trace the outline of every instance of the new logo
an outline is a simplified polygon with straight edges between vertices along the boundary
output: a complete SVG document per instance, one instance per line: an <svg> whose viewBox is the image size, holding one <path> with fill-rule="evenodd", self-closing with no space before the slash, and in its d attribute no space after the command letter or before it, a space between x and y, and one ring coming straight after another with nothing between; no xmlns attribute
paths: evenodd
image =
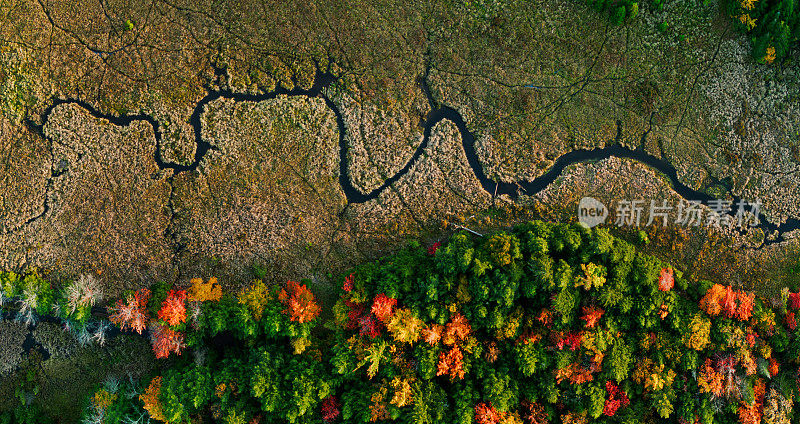
<svg viewBox="0 0 800 424"><path fill-rule="evenodd" d="M589 228L591 228L605 221L608 216L608 210L605 205L596 199L589 197L585 197L580 200L578 207L578 218L579 222Z"/></svg>

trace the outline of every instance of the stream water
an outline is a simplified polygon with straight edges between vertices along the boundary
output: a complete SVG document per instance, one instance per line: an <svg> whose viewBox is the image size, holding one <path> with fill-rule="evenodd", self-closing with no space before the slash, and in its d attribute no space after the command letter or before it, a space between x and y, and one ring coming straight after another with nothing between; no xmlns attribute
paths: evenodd
<svg viewBox="0 0 800 424"><path fill-rule="evenodd" d="M221 98L237 101L259 102L274 99L279 96L296 96L321 97L334 114L339 132L339 183L349 203L363 203L375 199L385 190L408 172L427 148L432 130L438 123L448 119L458 128L465 154L472 171L484 190L491 195L507 195L513 199L522 194L533 196L545 189L559 177L568 166L579 163L602 160L613 156L637 161L648 166L664 175L678 195L687 200L694 200L706 203L714 198L706 193L691 188L679 180L675 167L666 160L652 155L641 149L631 149L623 146L617 142L611 143L602 148L573 150L557 158L552 166L542 175L532 180L521 180L514 182L494 181L486 175L475 148L475 137L469 130L462 116L454 108L437 104L427 84L427 73L419 82L431 107L424 123L423 139L406 164L397 172L388 178L378 187L365 194L354 186L350 178L345 122L338 106L324 91L337 79L332 73L318 69L312 87L305 89L297 85L291 90L281 87L267 93L252 94L210 89L194 108L189 120L194 132L196 145L193 161L188 164L172 163L164 160L161 151L162 134L157 120L146 114L136 114L117 116L102 113L86 102L74 99L58 99L43 113L43 126L55 106L66 104L75 104L85 109L94 117L107 120L116 125L126 126L135 121L145 121L153 127L156 141L154 160L160 169L171 169L178 173L196 170L205 155L215 147L202 138L202 115L207 104ZM775 236L764 240L763 246L784 241L786 233L800 228L800 220L792 218L781 224L771 223L760 213L758 228ZM730 194L730 187L725 187L735 206L741 199ZM618 121L618 139L622 129ZM45 211L49 209L45 203Z"/></svg>

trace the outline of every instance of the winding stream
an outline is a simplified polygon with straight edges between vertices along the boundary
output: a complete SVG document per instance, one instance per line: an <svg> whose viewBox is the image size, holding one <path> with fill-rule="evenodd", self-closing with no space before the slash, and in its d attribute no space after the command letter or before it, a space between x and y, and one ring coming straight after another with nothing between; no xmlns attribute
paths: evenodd
<svg viewBox="0 0 800 424"><path fill-rule="evenodd" d="M475 137L469 130L462 116L454 108L437 104L427 84L427 71L419 82L431 108L424 124L423 139L408 162L396 173L388 178L378 187L367 193L360 192L351 182L347 157L349 148L345 135L346 128L340 109L323 90L338 80L329 70L324 72L318 68L316 72L313 85L306 90L297 85L291 90L279 86L271 92L259 94L236 93L230 90L211 90L197 103L190 116L189 122L194 131L196 147L193 162L189 164L170 163L164 160L161 153L162 134L157 119L145 114L117 116L102 113L86 102L75 99L56 99L44 112L41 126L37 126L40 132L55 107L64 104L75 104L83 108L96 118L105 119L116 125L126 126L135 121L145 121L153 127L156 143L154 159L159 169L171 169L176 173L195 171L208 151L216 148L202 138L202 127L201 116L207 103L222 98L238 101L259 102L274 99L279 96L302 96L322 98L326 104L334 113L339 132L339 183L348 203L363 203L377 198L383 191L403 177L417 161L427 147L432 129L440 122L447 120L455 124L460 134L464 151L471 169L485 191L491 195L507 195L515 200L520 194L520 189L527 195L532 196L544 190L570 165L615 157L635 160L665 175L675 192L686 200L696 200L705 203L715 198L706 193L692 189L679 180L676 168L667 161L649 154L642 149L629 149L616 142L601 148L573 150L559 157L545 173L535 179L512 182L495 181L486 176L475 148ZM760 247L785 241L784 234L800 228L800 220L793 218L781 224L770 223L761 212L758 227L768 235L778 233L775 237L765 240ZM742 199L731 194L734 206ZM617 140L622 135L619 121ZM42 217L50 208L45 200L45 208ZM221 71L216 68L215 73L220 77ZM39 218L34 216L29 222ZM59 176L54 172L53 177Z"/></svg>

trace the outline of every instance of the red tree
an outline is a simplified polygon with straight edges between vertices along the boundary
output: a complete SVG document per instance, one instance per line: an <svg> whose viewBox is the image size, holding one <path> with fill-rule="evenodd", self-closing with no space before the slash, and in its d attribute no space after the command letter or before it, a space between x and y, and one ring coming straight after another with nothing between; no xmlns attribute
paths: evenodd
<svg viewBox="0 0 800 424"><path fill-rule="evenodd" d="M788 297L789 299L789 304L792 309L800 309L800 292L796 293L789 293Z"/></svg>
<svg viewBox="0 0 800 424"><path fill-rule="evenodd" d="M322 415L323 420L327 423L333 422L340 416L341 412L341 405L338 399L335 395L331 395L323 400L321 405Z"/></svg>
<svg viewBox="0 0 800 424"><path fill-rule="evenodd" d="M492 406L490 401L490 403L480 403L476 405L475 410L475 419L478 424L497 424L501 419L500 415L496 409Z"/></svg>
<svg viewBox="0 0 800 424"><path fill-rule="evenodd" d="M755 297L754 293L737 292L737 306L735 315L738 319L742 321L746 321L750 319L753 309Z"/></svg>
<svg viewBox="0 0 800 424"><path fill-rule="evenodd" d="M371 311L380 321L385 322L392 316L394 307L397 303L396 299L388 297L382 293L376 296L373 303Z"/></svg>
<svg viewBox="0 0 800 424"><path fill-rule="evenodd" d="M580 318L586 322L586 328L594 328L597 324L602 316L604 312L604 310L595 306L590 307L583 307L583 314Z"/></svg>
<svg viewBox="0 0 800 424"><path fill-rule="evenodd" d="M563 334L563 333L556 335L557 337L556 344L560 351L567 346L573 351L577 350L581 344L581 334L579 333L569 332L571 333Z"/></svg>
<svg viewBox="0 0 800 424"><path fill-rule="evenodd" d="M168 327L160 325L154 325L151 329L151 341L154 353L157 358L167 358L170 352L174 352L179 355L182 348L185 347L184 340L184 335L171 329Z"/></svg>
<svg viewBox="0 0 800 424"><path fill-rule="evenodd" d="M778 362L774 357L770 357L769 360L769 364L768 369L771 377L775 377L779 372L780 367Z"/></svg>
<svg viewBox="0 0 800 424"><path fill-rule="evenodd" d="M793 312L788 312L785 317L785 321L787 325L790 330L795 330L797 327L796 319L795 317L795 313Z"/></svg>
<svg viewBox="0 0 800 424"><path fill-rule="evenodd" d="M448 375L452 380L459 379L463 379L465 376L465 371L463 368L463 355L460 349L457 346L452 348L446 353L444 352L440 352L439 357L439 361L437 365L437 376L442 375Z"/></svg>
<svg viewBox="0 0 800 424"><path fill-rule="evenodd" d="M724 310L726 317L731 318L735 315L736 311L736 299L737 297L731 286L725 286L725 294L722 302L722 306Z"/></svg>
<svg viewBox="0 0 800 424"><path fill-rule="evenodd" d="M360 334L365 335L369 335L372 339L380 335L380 329L378 328L378 324L374 319L371 314L366 314L358 318L360 329Z"/></svg>
<svg viewBox="0 0 800 424"><path fill-rule="evenodd" d="M658 285L659 290L664 291L668 291L672 289L674 285L674 277L672 268L662 268L660 272L659 280Z"/></svg>
<svg viewBox="0 0 800 424"><path fill-rule="evenodd" d="M171 290L168 294L167 298L162 302L162 306L158 313L158 317L167 322L171 327L186 321L186 310L185 303L187 295L186 290Z"/></svg>
<svg viewBox="0 0 800 424"><path fill-rule="evenodd" d="M359 328L360 324L359 320L361 316L365 310L365 304L355 303L349 300L345 300L344 302L346 306L351 309L348 312L348 321L345 329L354 330Z"/></svg>
<svg viewBox="0 0 800 424"><path fill-rule="evenodd" d="M610 381L606 381L606 390L609 396L605 403L603 413L607 416L614 416L619 408L626 407L629 403L629 399L626 393L614 383Z"/></svg>
<svg viewBox="0 0 800 424"><path fill-rule="evenodd" d="M546 411L545 407L539 403L535 402L533 403L526 401L521 402L522 416L526 423L535 424L547 424L551 422L549 415Z"/></svg>
<svg viewBox="0 0 800 424"><path fill-rule="evenodd" d="M287 308L282 312L290 316L290 320L302 323L308 322L314 319L319 315L321 308L315 301L313 293L307 288L305 284L299 284L298 282L288 281L286 287L282 289L279 295L279 299Z"/></svg>
<svg viewBox="0 0 800 424"><path fill-rule="evenodd" d="M343 291L348 292L352 291L354 287L354 274L351 273L348 277L346 277L342 287Z"/></svg>

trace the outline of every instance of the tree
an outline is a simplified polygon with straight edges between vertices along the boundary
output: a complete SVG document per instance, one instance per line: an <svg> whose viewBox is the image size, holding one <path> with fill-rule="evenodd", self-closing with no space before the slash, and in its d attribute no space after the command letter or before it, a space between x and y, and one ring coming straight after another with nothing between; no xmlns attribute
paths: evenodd
<svg viewBox="0 0 800 424"><path fill-rule="evenodd" d="M375 338L380 335L380 330L377 323L371 314L366 314L359 317L358 321L360 328L360 334L367 335L371 338Z"/></svg>
<svg viewBox="0 0 800 424"><path fill-rule="evenodd" d="M395 307L397 303L397 299L387 297L385 294L381 293L375 297L371 310L375 317L379 319L380 321L385 322L392 316L394 305Z"/></svg>
<svg viewBox="0 0 800 424"><path fill-rule="evenodd" d="M300 323L306 323L315 319L319 314L321 310L320 306L316 303L313 293L303 284L292 281L288 281L285 288L283 288L279 294L278 299L283 303L286 308L283 313L290 316L290 320Z"/></svg>
<svg viewBox="0 0 800 424"><path fill-rule="evenodd" d="M583 307L583 314L580 318L585 321L586 328L594 328L598 323L604 312L604 310L595 306L589 307Z"/></svg>
<svg viewBox="0 0 800 424"><path fill-rule="evenodd" d="M683 337L683 342L685 346L698 351L703 350L710 342L709 336L710 336L711 321L704 317L701 313L697 313L691 320L688 328Z"/></svg>
<svg viewBox="0 0 800 424"><path fill-rule="evenodd" d="M442 340L444 344L451 345L464 340L470 335L471 327L466 318L460 313L456 313L451 318L450 322L445 327L445 331Z"/></svg>
<svg viewBox="0 0 800 424"><path fill-rule="evenodd" d="M723 375L717 372L715 368L713 367L711 358L706 360L698 376L698 384L701 393L709 393L718 397L722 395L724 387L723 386Z"/></svg>
<svg viewBox="0 0 800 424"><path fill-rule="evenodd" d="M331 395L331 387L320 361L315 361L305 355L294 355L288 352L286 348L279 345L270 344L252 351L247 365L249 372L249 390L259 404L263 412L270 413L277 421L293 423L301 422L316 410L318 403Z"/></svg>
<svg viewBox="0 0 800 424"><path fill-rule="evenodd" d="M463 367L463 353L456 345L446 352L440 352L436 375L438 376L443 375L448 375L451 380L464 379L465 375L465 371Z"/></svg>
<svg viewBox="0 0 800 424"><path fill-rule="evenodd" d="M674 284L674 277L672 268L662 268L660 272L658 286L659 290L664 291L669 291L673 288Z"/></svg>
<svg viewBox="0 0 800 424"><path fill-rule="evenodd" d="M341 414L341 404L338 398L334 394L322 400L321 409L322 418L326 423L330 423L335 421Z"/></svg>
<svg viewBox="0 0 800 424"><path fill-rule="evenodd" d="M267 286L260 279L253 282L250 286L239 293L237 297L239 303L247 306L256 321L260 321L263 313L268 304L274 297Z"/></svg>
<svg viewBox="0 0 800 424"><path fill-rule="evenodd" d="M493 262L496 266L501 267L511 264L516 259L521 258L521 254L519 240L514 236L501 232L494 234L487 239L485 245L482 246L482 250L489 253Z"/></svg>
<svg viewBox="0 0 800 424"><path fill-rule="evenodd" d="M475 419L478 424L495 424L499 423L500 419L500 415L495 408L492 407L491 403L480 403L475 406Z"/></svg>
<svg viewBox="0 0 800 424"><path fill-rule="evenodd" d="M412 379L396 377L390 382L391 386L394 391L392 398L389 403L398 407L404 407L413 404L413 397L411 385Z"/></svg>
<svg viewBox="0 0 800 424"><path fill-rule="evenodd" d="M623 338L618 337L614 340L608 360L610 366L609 371L612 378L619 382L624 381L628 376L633 362L632 349L626 343Z"/></svg>
<svg viewBox="0 0 800 424"><path fill-rule="evenodd" d="M620 389L619 386L608 380L605 385L605 386L608 397L605 401L603 410L603 414L607 416L614 416L619 409L629 405L629 399L626 392Z"/></svg>
<svg viewBox="0 0 800 424"><path fill-rule="evenodd" d="M563 350L565 347L569 347L571 351L577 350L581 345L581 341L582 337L581 333L573 332L568 332L566 333L560 332L556 334L556 345L559 350Z"/></svg>
<svg viewBox="0 0 800 424"><path fill-rule="evenodd" d="M515 361L522 375L529 377L533 375L538 369L542 368L542 360L547 358L547 356L540 345L539 345L534 341L529 342L525 341L521 341L515 345L513 350Z"/></svg>
<svg viewBox="0 0 800 424"><path fill-rule="evenodd" d="M528 263L528 274L522 281L520 287L521 295L530 298L534 298L540 289L548 290L552 289L555 283L553 274L554 260L549 256L544 255L533 257Z"/></svg>
<svg viewBox="0 0 800 424"><path fill-rule="evenodd" d="M181 349L185 347L185 342L184 335L169 328L155 323L150 329L151 342L156 358L167 358L171 352L174 352L180 356Z"/></svg>
<svg viewBox="0 0 800 424"><path fill-rule="evenodd" d="M166 299L162 302L162 306L158 313L158 317L166 322L171 326L176 326L186 321L186 307L185 303L187 295L186 290L176 290L172 289L168 294Z"/></svg>
<svg viewBox="0 0 800 424"><path fill-rule="evenodd" d="M710 315L713 316L719 315L723 310L723 302L726 296L726 291L725 287L719 284L714 284L701 299L699 304L700 308Z"/></svg>
<svg viewBox="0 0 800 424"><path fill-rule="evenodd" d="M598 288L603 286L606 281L606 271L605 267L592 263L587 264L580 264L583 275L578 278L575 284L575 287L582 287L587 291L593 288Z"/></svg>
<svg viewBox="0 0 800 424"><path fill-rule="evenodd" d="M774 358L776 357L770 357L769 360L769 368L768 368L770 375L770 377L774 377L778 375L780 367L778 361Z"/></svg>
<svg viewBox="0 0 800 424"><path fill-rule="evenodd" d="M166 422L167 420L163 413L159 397L161 389L162 377L157 375L151 382L143 394L138 397L144 404L144 408L149 414L151 418Z"/></svg>
<svg viewBox="0 0 800 424"><path fill-rule="evenodd" d="M486 372L481 380L481 384L485 399L498 411L502 413L507 413L518 404L518 385L516 379L512 379L511 375L508 374L506 370L499 368L492 368Z"/></svg>
<svg viewBox="0 0 800 424"><path fill-rule="evenodd" d="M190 280L191 285L189 290L187 299L190 301L204 302L205 301L218 301L222 296L222 289L215 277L211 277L205 284L201 278L195 278Z"/></svg>
<svg viewBox="0 0 800 424"><path fill-rule="evenodd" d="M193 364L187 368L181 369L170 369L162 376L159 396L163 415L168 422L190 422L190 416L196 414L207 406L214 394L213 381L210 368Z"/></svg>
<svg viewBox="0 0 800 424"><path fill-rule="evenodd" d="M81 275L79 279L66 287L65 291L65 295L67 302L67 308L69 313L73 313L78 309L82 307L87 307L91 308L95 303L103 298L102 290L98 280L91 275Z"/></svg>
<svg viewBox="0 0 800 424"><path fill-rule="evenodd" d="M795 310L796 310L800 309L800 292L796 292L798 293L789 293L788 296L788 303L791 308Z"/></svg>
<svg viewBox="0 0 800 424"><path fill-rule="evenodd" d="M348 293L352 291L354 287L354 274L352 273L345 278L342 289L343 291Z"/></svg>
<svg viewBox="0 0 800 424"><path fill-rule="evenodd" d="M418 318L409 308L400 308L395 313L387 325L387 328L392 335L393 339L398 342L412 344L419 340L421 332L424 327L424 322Z"/></svg>
<svg viewBox="0 0 800 424"><path fill-rule="evenodd" d="M435 324L431 324L425 328L421 330L421 334L423 341L431 345L436 345L439 341L441 337L442 332L444 328L442 325Z"/></svg>
<svg viewBox="0 0 800 424"><path fill-rule="evenodd" d="M115 307L110 307L109 310L110 315L109 320L120 327L124 331L127 327L141 335L143 331L147 326L147 306L150 296L150 289L141 289L133 294L128 295L124 303L121 299L117 299Z"/></svg>
<svg viewBox="0 0 800 424"><path fill-rule="evenodd" d="M389 346L387 342L383 340L379 340L376 342L371 344L366 350L364 358L360 363L359 366L369 363L367 370L367 374L371 380L377 373L381 362L384 359L387 348Z"/></svg>
<svg viewBox="0 0 800 424"><path fill-rule="evenodd" d="M795 314L794 312L787 312L785 316L785 320L784 320L788 328L793 331L797 328L797 324Z"/></svg>
<svg viewBox="0 0 800 424"><path fill-rule="evenodd" d="M762 422L762 415L764 402L765 384L763 380L757 379L753 388L753 402L740 401L738 411L739 424L758 424ZM772 420L767 420L767 422L772 422Z"/></svg>
<svg viewBox="0 0 800 424"><path fill-rule="evenodd" d="M735 311L734 316L741 321L748 321L751 317L754 305L755 297L754 293L737 292L737 306Z"/></svg>

